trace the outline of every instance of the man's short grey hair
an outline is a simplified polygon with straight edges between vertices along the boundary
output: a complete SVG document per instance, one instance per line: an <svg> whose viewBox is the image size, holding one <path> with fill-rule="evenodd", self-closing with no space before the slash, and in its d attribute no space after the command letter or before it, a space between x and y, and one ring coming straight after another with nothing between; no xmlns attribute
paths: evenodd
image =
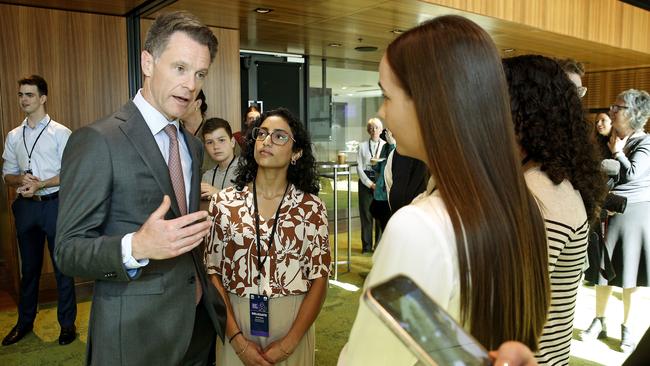
<svg viewBox="0 0 650 366"><path fill-rule="evenodd" d="M213 32L194 15L185 11L176 11L161 14L155 20L148 31L144 45L144 49L154 56L155 59L159 58L166 47L172 34L176 32L182 32L198 43L208 47L210 54L210 62L212 63L216 55L218 46L218 41Z"/></svg>
<svg viewBox="0 0 650 366"><path fill-rule="evenodd" d="M629 89L619 94L618 98L624 101L627 109L622 110L629 119L630 128L637 130L642 130L650 117L650 95L647 91L633 89Z"/></svg>

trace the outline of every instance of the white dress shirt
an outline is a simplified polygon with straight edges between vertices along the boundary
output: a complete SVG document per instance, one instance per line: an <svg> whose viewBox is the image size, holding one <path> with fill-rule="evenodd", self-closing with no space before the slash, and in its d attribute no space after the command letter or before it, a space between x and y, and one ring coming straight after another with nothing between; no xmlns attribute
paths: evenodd
<svg viewBox="0 0 650 366"><path fill-rule="evenodd" d="M46 114L32 129L29 125L27 118L17 127L9 132L6 139L4 152L2 156L4 160L3 169L3 178L7 175L21 175L28 169L32 169L32 174L43 181L59 175L63 151L71 133L70 129L52 120L50 116ZM36 195L45 195L57 192L60 188L56 186L41 189L35 192ZM31 151L31 165L29 156Z"/></svg>
<svg viewBox="0 0 650 366"><path fill-rule="evenodd" d="M143 97L140 89L134 98L133 102L141 113L155 140L166 163L169 161L169 151L170 139L163 129L169 124L173 124L177 129L177 135L182 169L185 186L185 195L187 207L189 207L189 198L191 187L191 175L192 161L190 153L183 134L178 130L179 126L178 120L170 121L159 111L156 109ZM136 271L134 270L148 264L148 259L137 261L132 255L132 237L134 233L131 233L124 236L121 243L122 247L122 255L123 263L128 270L129 276L135 276Z"/></svg>

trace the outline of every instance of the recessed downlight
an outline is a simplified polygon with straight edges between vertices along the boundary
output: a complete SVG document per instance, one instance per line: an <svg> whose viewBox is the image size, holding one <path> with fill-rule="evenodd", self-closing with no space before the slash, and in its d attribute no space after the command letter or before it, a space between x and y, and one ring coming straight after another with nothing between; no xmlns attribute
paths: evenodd
<svg viewBox="0 0 650 366"><path fill-rule="evenodd" d="M378 47L374 46L357 46L359 47L355 47L355 50L359 52L373 52L378 50Z"/></svg>
<svg viewBox="0 0 650 366"><path fill-rule="evenodd" d="M253 10L256 11L254 12L261 14L265 14L269 13L273 11L273 9L269 8L259 7Z"/></svg>
<svg viewBox="0 0 650 366"><path fill-rule="evenodd" d="M338 48L342 47L342 44L341 43L331 42L333 43L329 43L328 46L331 47Z"/></svg>

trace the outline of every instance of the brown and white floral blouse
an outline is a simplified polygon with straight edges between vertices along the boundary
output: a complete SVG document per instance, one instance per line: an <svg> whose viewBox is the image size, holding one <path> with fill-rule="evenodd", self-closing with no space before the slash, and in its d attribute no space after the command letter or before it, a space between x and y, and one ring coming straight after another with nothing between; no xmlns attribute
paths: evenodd
<svg viewBox="0 0 650 366"><path fill-rule="evenodd" d="M261 284L268 283L266 295L274 298L288 295L305 294L309 289L312 279L329 276L331 262L328 233L328 225L325 205L317 196L303 192L290 185L281 207L273 247L269 250L268 245L275 216L267 220L260 216L260 240L263 265L261 272ZM207 241L205 258L208 274L217 274L221 276L225 291L247 298L250 294L259 294L258 279L258 259L253 199L253 193L246 187L240 191L231 186L212 197L209 208L210 215L213 222ZM264 261L267 253L269 257Z"/></svg>

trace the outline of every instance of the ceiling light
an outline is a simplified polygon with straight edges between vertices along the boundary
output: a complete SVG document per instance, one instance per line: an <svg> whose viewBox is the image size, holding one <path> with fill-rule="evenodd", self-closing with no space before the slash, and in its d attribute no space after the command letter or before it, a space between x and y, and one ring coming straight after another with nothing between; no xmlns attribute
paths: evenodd
<svg viewBox="0 0 650 366"><path fill-rule="evenodd" d="M269 13L273 11L273 9L269 8L257 7L259 8L254 9L255 12L261 14L265 14Z"/></svg>
<svg viewBox="0 0 650 366"><path fill-rule="evenodd" d="M373 52L378 50L378 47L372 46L359 46L354 48L356 49L354 50L361 52Z"/></svg>
<svg viewBox="0 0 650 366"><path fill-rule="evenodd" d="M331 47L338 48L342 47L342 44L340 43L329 43L328 46Z"/></svg>
<svg viewBox="0 0 650 366"><path fill-rule="evenodd" d="M510 53L515 51L515 49L513 48L506 48L502 50L506 53Z"/></svg>
<svg viewBox="0 0 650 366"><path fill-rule="evenodd" d="M404 30L403 29L395 28L394 29L390 31L392 33L398 35L404 33Z"/></svg>
<svg viewBox="0 0 650 366"><path fill-rule="evenodd" d="M346 90L347 88L347 86L342 86L341 88L342 90Z"/></svg>

